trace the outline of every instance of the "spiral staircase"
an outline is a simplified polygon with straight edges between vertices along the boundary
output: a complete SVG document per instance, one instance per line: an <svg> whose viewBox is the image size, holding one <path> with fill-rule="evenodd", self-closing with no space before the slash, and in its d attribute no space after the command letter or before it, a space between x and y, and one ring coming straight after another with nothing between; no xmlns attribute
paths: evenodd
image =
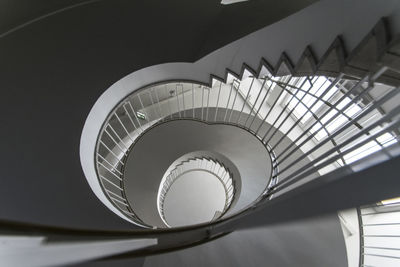
<svg viewBox="0 0 400 267"><path fill-rule="evenodd" d="M282 49L275 64L270 63L261 48L252 50L244 44L256 43L277 25L293 25L296 20L307 18L310 13L326 10L328 17L333 1L321 1L237 41L229 40L228 45L218 49L201 51L202 58L193 63L168 63L141 68L127 75L117 77L92 104L81 131L79 150L82 179L91 189L89 193L110 212L106 215L127 223L124 228L77 227L73 225L42 223L33 217L18 215L2 216L0 221L3 242L0 257L8 266L48 266L78 264L134 265L144 266L212 264L258 265L269 261L262 253L274 251L269 257L271 266L396 266L400 263L399 198L400 71L400 43L398 39L400 4L391 16L382 18L383 12L371 2L367 2L368 12L380 19L349 49L340 35L324 44L309 43L299 55L296 65L289 49ZM54 14L95 4L108 6L102 1L88 1L60 10ZM79 214L95 214L95 210L85 209L82 198L77 197ZM357 14L357 1L349 1L346 12ZM295 251L300 250L303 242L316 250L297 255ZM288 254L275 261L272 255L286 250ZM228 64L226 60L236 50L235 61L243 61ZM7 41L18 28L0 35ZM331 242L333 251L321 244ZM248 5L251 0L231 5ZM315 50L325 49L317 58Z"/></svg>

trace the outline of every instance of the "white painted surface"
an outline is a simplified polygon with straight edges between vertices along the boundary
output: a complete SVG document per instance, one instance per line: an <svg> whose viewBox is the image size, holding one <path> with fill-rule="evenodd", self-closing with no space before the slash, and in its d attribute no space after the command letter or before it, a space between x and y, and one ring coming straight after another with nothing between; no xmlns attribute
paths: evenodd
<svg viewBox="0 0 400 267"><path fill-rule="evenodd" d="M228 5L236 3L248 1L249 0L222 0L221 3L221 4L226 5Z"/></svg>
<svg viewBox="0 0 400 267"><path fill-rule="evenodd" d="M351 209L347 210L338 212L338 215L343 233L344 238L345 242L348 262L348 267L359 267L360 245L360 240L359 225L357 211L356 209Z"/></svg>
<svg viewBox="0 0 400 267"><path fill-rule="evenodd" d="M225 203L225 191L221 182L212 174L208 172L198 170L185 173L175 181L167 193L164 204L164 211L166 220L170 227L174 227L197 224L211 221L217 211L222 213Z"/></svg>

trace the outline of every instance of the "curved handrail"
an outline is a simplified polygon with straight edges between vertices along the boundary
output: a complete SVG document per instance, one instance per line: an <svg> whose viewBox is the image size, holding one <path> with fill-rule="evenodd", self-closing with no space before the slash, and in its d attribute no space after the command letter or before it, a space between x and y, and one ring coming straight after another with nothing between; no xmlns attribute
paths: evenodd
<svg viewBox="0 0 400 267"><path fill-rule="evenodd" d="M165 198L175 181L181 177L185 174L192 171L198 170L207 172L211 174L217 178L220 182L224 188L225 194L225 204L223 209L219 215L211 220L212 221L216 220L224 215L229 208L233 200L235 192L235 188L233 179L231 174L228 168L218 161L211 158L201 157L196 157L187 159L176 165L174 169L171 170L169 174L160 186L160 193L158 198L159 208L159 212L165 224L169 227L169 225L165 217L164 206ZM194 164L197 166L191 166L190 163ZM207 165L211 162L210 166Z"/></svg>
<svg viewBox="0 0 400 267"><path fill-rule="evenodd" d="M333 78L322 76L311 76L299 77L291 76L273 77L271 73L260 79L252 77L239 81L234 78L227 83L215 82L212 88L188 82L170 82L147 87L137 91L125 98L110 114L99 135L96 158L98 175L106 195L112 203L126 215L140 225L150 227L146 225L136 216L124 194L122 173L125 159L136 139L152 126L165 120L192 119L210 123L221 123L237 126L250 132L262 142L273 157L273 179L261 198L270 197L281 194L309 180L357 160L396 141L399 120L396 116L400 110L398 105L386 105L390 100L399 96L399 88L378 84L374 82L389 70L385 66L373 74L369 74L362 79L343 79L343 75ZM371 98L371 94L378 90L385 92Z"/></svg>

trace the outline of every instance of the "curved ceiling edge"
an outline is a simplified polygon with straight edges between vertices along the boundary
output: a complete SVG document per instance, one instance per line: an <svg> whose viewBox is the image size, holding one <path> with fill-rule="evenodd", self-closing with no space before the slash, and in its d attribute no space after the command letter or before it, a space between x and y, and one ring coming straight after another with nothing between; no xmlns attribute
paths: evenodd
<svg viewBox="0 0 400 267"><path fill-rule="evenodd" d="M88 1L83 1L75 4L69 5L41 15L37 17L31 19L21 24L17 25L2 33L0 33L0 39L16 31L34 23L47 18L72 9L75 8L86 5L102 1L104 0L86 0Z"/></svg>

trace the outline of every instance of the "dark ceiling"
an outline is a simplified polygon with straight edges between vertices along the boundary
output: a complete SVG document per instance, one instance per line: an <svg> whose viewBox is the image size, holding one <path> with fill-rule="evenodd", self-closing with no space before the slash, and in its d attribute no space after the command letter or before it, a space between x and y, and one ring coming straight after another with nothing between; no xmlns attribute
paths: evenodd
<svg viewBox="0 0 400 267"><path fill-rule="evenodd" d="M256 0L225 6L219 4L220 0L200 0L196 1L160 0L130 1L126 0L94 1L68 8L83 1L59 0L0 0L0 81L1 125L0 138L1 142L0 211L0 218L64 226L107 229L125 229L133 227L116 216L101 204L90 190L82 171L79 159L79 144L81 132L87 115L98 97L112 84L126 75L147 66L168 62L192 62L220 47L287 16L311 4L316 0L282 0L266 1Z"/></svg>

